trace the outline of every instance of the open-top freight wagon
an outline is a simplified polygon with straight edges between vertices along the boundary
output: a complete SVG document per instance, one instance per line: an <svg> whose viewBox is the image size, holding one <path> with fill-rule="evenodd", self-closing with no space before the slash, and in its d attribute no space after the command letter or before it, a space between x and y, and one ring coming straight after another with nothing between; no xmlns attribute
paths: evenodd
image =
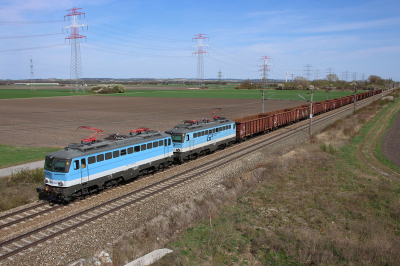
<svg viewBox="0 0 400 266"><path fill-rule="evenodd" d="M308 118L310 115L310 104L269 112L263 113L255 115L234 119L236 126L236 136L238 141L248 138L261 133L267 132L286 125ZM351 95L343 97L337 98L330 100L314 102L312 105L312 112L313 116L335 109L354 102L354 95ZM356 94L356 101L371 97L382 92L382 90L377 90Z"/></svg>

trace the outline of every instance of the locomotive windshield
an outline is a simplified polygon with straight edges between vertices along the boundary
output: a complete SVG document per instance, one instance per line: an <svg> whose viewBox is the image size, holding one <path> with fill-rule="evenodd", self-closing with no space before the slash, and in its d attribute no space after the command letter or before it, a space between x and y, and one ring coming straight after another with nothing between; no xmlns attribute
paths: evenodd
<svg viewBox="0 0 400 266"><path fill-rule="evenodd" d="M52 170L52 160L50 158L46 158L45 160L44 169L47 170Z"/></svg>
<svg viewBox="0 0 400 266"><path fill-rule="evenodd" d="M184 136L184 134L180 134L178 135L172 135L172 141L175 142L183 142Z"/></svg>
<svg viewBox="0 0 400 266"><path fill-rule="evenodd" d="M63 160L47 158L45 160L44 169L51 171L58 172L69 172L70 160Z"/></svg>

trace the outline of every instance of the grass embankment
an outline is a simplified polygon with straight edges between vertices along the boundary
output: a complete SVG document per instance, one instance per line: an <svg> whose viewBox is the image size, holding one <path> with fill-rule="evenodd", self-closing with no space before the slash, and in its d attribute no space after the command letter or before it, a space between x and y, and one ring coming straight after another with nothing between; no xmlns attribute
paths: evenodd
<svg viewBox="0 0 400 266"><path fill-rule="evenodd" d="M96 95L100 97L155 97L178 98L216 98L239 99L261 99L261 94L259 90L236 90L232 88L223 88L225 89L201 90L138 90L128 90L124 93L114 94ZM0 89L0 99L28 98L47 97L79 96L86 95L95 95L86 91L87 92L70 93L69 89L36 89L36 92L31 92L30 89ZM270 99L293 100L303 100L297 96L297 93L310 100L310 95L304 90L295 91L275 90L271 90L265 94L265 99L275 93ZM329 99L350 95L353 92L347 91L333 91L328 94ZM314 91L314 101L320 101L325 100L325 91ZM363 91L359 91L360 94Z"/></svg>
<svg viewBox="0 0 400 266"><path fill-rule="evenodd" d="M164 247L172 249L173 253L167 255L154 265L295 265L312 264L335 265L400 265L400 178L384 176L364 161L361 155L371 150L362 150L360 144L373 138L369 132L377 127L386 127L387 118L400 104L398 99L394 104L384 107L386 103L377 102L344 119L338 121L309 142L282 156L270 159L251 172L229 177L224 183L225 190L194 203L194 210L190 206L169 218L167 230L158 230L163 226L155 224L146 225L143 232L127 237L116 245L113 254L114 265L123 265L128 258L127 254L142 254L153 249ZM202 220L194 225L186 224L187 212L192 213L193 221ZM383 168L379 161L373 164ZM176 232L181 229L189 228L181 233ZM211 227L209 215L213 218Z"/></svg>
<svg viewBox="0 0 400 266"><path fill-rule="evenodd" d="M43 168L31 170L25 169L18 170L10 176L4 177L0 177L0 211L4 211L13 208L29 203L37 199L37 194L35 188L43 185L44 176L44 172ZM0 145L0 168L3 168L35 161L43 160L46 154L60 149L58 148L31 148L11 146L4 145Z"/></svg>
<svg viewBox="0 0 400 266"><path fill-rule="evenodd" d="M3 168L14 166L31 162L39 161L40 160L44 160L46 154L59 150L61 148L47 147L37 147L33 148L3 145L0 144L0 169Z"/></svg>
<svg viewBox="0 0 400 266"><path fill-rule="evenodd" d="M31 170L21 169L14 173L10 176L0 178L0 211L4 211L26 204L30 203L38 199L38 196L35 188L43 185L44 176L44 172L43 168Z"/></svg>

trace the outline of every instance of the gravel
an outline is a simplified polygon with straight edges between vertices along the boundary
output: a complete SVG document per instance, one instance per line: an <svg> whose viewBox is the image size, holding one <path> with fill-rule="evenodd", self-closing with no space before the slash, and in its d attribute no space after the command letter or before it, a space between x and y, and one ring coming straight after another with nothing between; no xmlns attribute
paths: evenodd
<svg viewBox="0 0 400 266"><path fill-rule="evenodd" d="M53 239L24 252L24 255L16 255L9 259L0 262L1 265L63 265L68 262L82 258L92 257L96 250L100 250L104 247L116 241L118 237L142 225L154 217L170 209L175 205L197 195L216 192L218 187L226 177L245 171L272 155L280 153L308 140L309 136L307 128L288 138L272 144L261 150L254 152L221 167L159 194L108 215L87 225ZM259 141L282 133L302 123L307 124L308 120L289 126L277 131L255 138L226 150L217 152L213 154L179 166L174 167L164 172L144 178L116 189L110 190L93 197L74 203L62 208L50 215L33 220L18 227L15 233L2 236L3 241L14 235L19 235L24 232L70 215L84 209L94 206L128 192L158 181L170 175L187 170L205 162L211 162L229 152L235 152L244 146L250 146ZM352 113L352 108L338 116L322 123L313 125L313 133L318 132L334 121ZM358 108L370 103L358 103Z"/></svg>

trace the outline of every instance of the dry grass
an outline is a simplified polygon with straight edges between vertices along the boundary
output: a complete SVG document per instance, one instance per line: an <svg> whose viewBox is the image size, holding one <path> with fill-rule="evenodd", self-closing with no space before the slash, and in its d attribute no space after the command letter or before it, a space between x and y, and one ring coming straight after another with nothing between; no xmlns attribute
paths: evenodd
<svg viewBox="0 0 400 266"><path fill-rule="evenodd" d="M37 194L35 188L43 185L44 173L43 169L38 168L33 170L21 169L17 172L7 177L2 177L0 180L0 211L5 211L25 204L30 203L37 199Z"/></svg>
<svg viewBox="0 0 400 266"><path fill-rule="evenodd" d="M226 178L218 192L189 200L168 213L126 236L117 243L113 251L113 260L115 265L121 265L152 250L164 247L171 248L174 252L166 256L154 265L270 265L311 264L334 265L400 265L400 193L400 182L379 176L374 172L365 172L356 166L347 158L342 149L356 133L360 127L372 118L382 107L379 102L374 105L357 111L354 115L338 121L332 125L322 133L311 138L310 142L288 153L272 158L257 166L251 171ZM209 219L212 215L212 227Z"/></svg>

